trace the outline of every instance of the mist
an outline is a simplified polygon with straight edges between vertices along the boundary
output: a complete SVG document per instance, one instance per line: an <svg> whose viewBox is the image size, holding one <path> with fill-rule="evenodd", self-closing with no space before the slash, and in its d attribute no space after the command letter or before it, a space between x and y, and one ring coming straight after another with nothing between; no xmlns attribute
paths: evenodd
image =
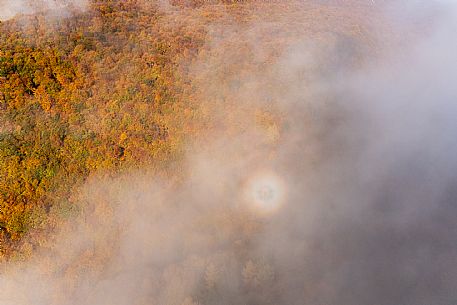
<svg viewBox="0 0 457 305"><path fill-rule="evenodd" d="M5 21L13 18L18 15L33 15L33 14L46 12L52 15L57 16L62 16L68 14L69 10L83 10L87 4L87 0L32 0L34 1L26 0L0 0L0 21Z"/></svg>
<svg viewBox="0 0 457 305"><path fill-rule="evenodd" d="M115 178L95 175L76 191L72 200L82 211L28 262L6 265L0 276L0 305L124 305L163 304L172 305L223 304L436 305L454 305L457 299L457 90L454 83L457 78L457 6L449 2L428 4L416 1L408 4L372 4L381 18L359 26L372 26L379 32L373 50L366 46L368 40L351 38L337 29L333 32L309 31L303 17L305 10L286 9L275 15L275 9L258 4L258 10L265 10L266 20L254 20L240 26L233 20L213 24L204 54L195 61L181 64L192 73L202 105L208 109L208 135L188 142L185 161L172 167L177 179L165 180L148 169L132 171ZM386 39L385 28L373 24L380 20L388 22L394 38ZM427 33L410 32L415 24L426 22ZM20 12L17 7L9 5L9 12Z"/></svg>

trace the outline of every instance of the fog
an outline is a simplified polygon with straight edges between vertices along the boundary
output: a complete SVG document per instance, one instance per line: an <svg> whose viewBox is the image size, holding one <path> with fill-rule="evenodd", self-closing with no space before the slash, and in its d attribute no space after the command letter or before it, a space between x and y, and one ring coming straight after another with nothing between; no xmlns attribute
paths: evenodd
<svg viewBox="0 0 457 305"><path fill-rule="evenodd" d="M46 12L52 15L57 16L63 16L71 10L81 10L85 8L87 4L87 0L0 0L0 21L5 21L11 19L18 15L29 15L37 13L41 13Z"/></svg>
<svg viewBox="0 0 457 305"><path fill-rule="evenodd" d="M382 35L376 39L383 52L372 52L363 39L353 39L338 32L307 35L299 20L305 11L284 11L274 20L255 20L243 25L213 24L205 55L191 63L183 63L193 74L202 105L208 109L209 131L205 137L188 144L185 161L173 167L177 178L171 181L156 176L149 170L130 172L116 178L94 176L75 192L73 200L81 209L81 215L62 228L52 247L38 250L29 263L8 264L0 276L0 305L58 305L228 304L431 305L454 305L457 299L457 90L454 83L457 79L457 6L450 2L427 4L417 1L407 4L374 5L398 38L384 41ZM424 22L428 32L408 34L416 24Z"/></svg>

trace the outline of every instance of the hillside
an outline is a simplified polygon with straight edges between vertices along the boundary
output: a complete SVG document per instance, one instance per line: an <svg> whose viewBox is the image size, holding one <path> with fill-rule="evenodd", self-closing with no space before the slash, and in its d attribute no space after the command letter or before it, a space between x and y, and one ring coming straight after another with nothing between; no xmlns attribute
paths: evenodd
<svg viewBox="0 0 457 305"><path fill-rule="evenodd" d="M49 230L63 217L75 208L70 199L72 189L94 173L113 175L127 169L148 167L161 171L169 164L182 158L184 141L209 136L220 122L204 115L217 98L204 91L204 97L197 95L205 85L197 83L217 79L217 90L222 90L251 74L266 72L285 47L299 37L306 35L308 39L318 39L329 45L335 43L354 44L356 40L363 41L363 49L374 44L364 12L371 7L360 5L344 5L287 3L225 2L211 4L195 2L175 2L166 8L134 1L99 1L91 3L85 12L76 12L70 17L50 17L44 13L20 17L1 24L0 54L1 130L1 175L0 222L1 252L7 257L27 232ZM252 31L252 23L261 20L257 34L261 48L269 52L260 62L254 56L254 48L244 30ZM196 78L189 66L204 61L220 70L202 71ZM226 108L235 95L228 89L222 93ZM232 110L233 121L225 122L236 127L236 111ZM216 49L210 45L215 38L222 42Z"/></svg>
<svg viewBox="0 0 457 305"><path fill-rule="evenodd" d="M0 245L0 305L366 305L454 305L457 298L457 248L454 237L457 230L457 145L456 136L457 6L451 1L277 0L0 0Z"/></svg>

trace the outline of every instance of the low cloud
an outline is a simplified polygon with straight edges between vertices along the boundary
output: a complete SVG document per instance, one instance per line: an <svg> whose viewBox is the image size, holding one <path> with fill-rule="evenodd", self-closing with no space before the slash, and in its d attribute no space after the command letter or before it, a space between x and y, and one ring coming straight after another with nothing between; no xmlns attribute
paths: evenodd
<svg viewBox="0 0 457 305"><path fill-rule="evenodd" d="M13 18L18 15L26 15L39 13L44 12L49 12L55 15L65 15L70 10L81 10L85 8L87 4L87 0L32 0L34 1L26 0L0 0L0 21L5 21L9 19Z"/></svg>
<svg viewBox="0 0 457 305"><path fill-rule="evenodd" d="M0 304L17 305L128 305L265 304L398 305L453 305L457 297L457 221L457 139L457 93L454 84L457 68L456 24L451 17L435 22L426 36L410 38L407 46L398 47L383 40L385 51L377 55L364 45L365 40L330 31L307 34L304 24L297 32L289 26L303 13L296 10L269 23L254 22L243 26L213 26L214 36L201 59L190 65L202 104L207 107L211 123L204 142L189 146L186 161L175 166L174 181L167 181L147 172L132 172L116 178L92 178L74 194L73 202L82 209L77 220L68 224L49 247L39 251L29 264L9 266L0 276ZM279 197L278 207L265 213L261 206ZM395 24L394 30L402 32L411 25L410 20ZM281 43L286 35L289 39L285 46ZM255 194L254 203L246 193Z"/></svg>

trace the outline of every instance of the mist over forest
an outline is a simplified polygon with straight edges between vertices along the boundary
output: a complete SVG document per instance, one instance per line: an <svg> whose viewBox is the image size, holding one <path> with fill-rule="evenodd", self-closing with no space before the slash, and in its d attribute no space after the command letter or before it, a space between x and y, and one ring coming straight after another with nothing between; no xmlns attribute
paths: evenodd
<svg viewBox="0 0 457 305"><path fill-rule="evenodd" d="M0 0L0 305L388 305L455 305L457 301L457 39L457 5L452 1L262 0Z"/></svg>

